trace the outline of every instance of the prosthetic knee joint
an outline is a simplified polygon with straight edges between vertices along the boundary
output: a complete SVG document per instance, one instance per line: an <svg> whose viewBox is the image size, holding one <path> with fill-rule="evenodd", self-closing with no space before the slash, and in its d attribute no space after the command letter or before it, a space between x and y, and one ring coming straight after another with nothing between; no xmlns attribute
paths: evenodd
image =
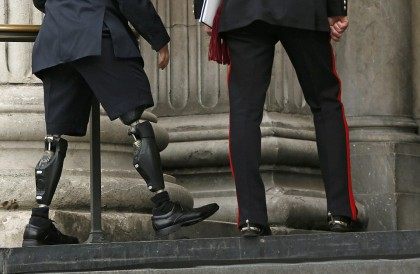
<svg viewBox="0 0 420 274"><path fill-rule="evenodd" d="M45 150L43 155L41 159L35 168L36 186L36 199L38 204L43 205L49 206L50 205L55 192L57 186L61 176L63 165L67 150L68 144L66 140L60 137L54 136L47 136L45 139Z"/></svg>

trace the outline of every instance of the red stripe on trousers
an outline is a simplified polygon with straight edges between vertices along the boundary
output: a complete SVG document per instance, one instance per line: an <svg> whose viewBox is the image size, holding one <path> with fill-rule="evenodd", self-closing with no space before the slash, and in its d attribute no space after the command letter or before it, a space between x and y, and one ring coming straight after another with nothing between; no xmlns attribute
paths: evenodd
<svg viewBox="0 0 420 274"><path fill-rule="evenodd" d="M331 44L332 66L332 71L334 75L337 79L339 84L339 90L338 99L340 103L342 112L342 118L345 130L346 140L346 152L347 170L348 190L349 200L351 212L351 216L352 220L357 220L357 208L356 206L352 188L351 166L350 155L349 129L348 126L345 115L344 108L343 104L341 100L342 88L342 83L340 78L337 72L336 65L336 60L334 52L332 45Z"/></svg>
<svg viewBox="0 0 420 274"><path fill-rule="evenodd" d="M231 116L229 113L229 138L228 136L229 142L229 153L228 151L229 159L229 164L234 181L236 187L236 185L235 171L232 159L231 137ZM238 206L236 215L237 219L236 221L237 223L237 227L239 228L240 217L239 200L239 194L236 190L237 202ZM231 65L229 65L228 68L227 79L228 85L228 87L230 82L231 76ZM230 98L230 92L229 94L229 100Z"/></svg>

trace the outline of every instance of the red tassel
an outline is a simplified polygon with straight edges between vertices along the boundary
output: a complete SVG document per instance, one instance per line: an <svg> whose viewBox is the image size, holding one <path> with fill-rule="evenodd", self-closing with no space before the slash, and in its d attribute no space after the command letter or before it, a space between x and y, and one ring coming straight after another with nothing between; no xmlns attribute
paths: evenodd
<svg viewBox="0 0 420 274"><path fill-rule="evenodd" d="M229 51L228 47L226 43L222 38L219 33L220 21L222 12L223 2L222 3L216 13L215 17L213 21L213 25L210 43L209 48L209 52L208 57L210 61L215 61L220 64L230 64L230 58Z"/></svg>

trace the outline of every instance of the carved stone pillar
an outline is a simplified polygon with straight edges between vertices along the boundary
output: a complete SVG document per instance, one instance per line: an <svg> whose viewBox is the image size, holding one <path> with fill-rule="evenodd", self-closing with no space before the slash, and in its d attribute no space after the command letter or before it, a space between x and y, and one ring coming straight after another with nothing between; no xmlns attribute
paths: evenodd
<svg viewBox="0 0 420 274"><path fill-rule="evenodd" d="M413 56L413 64L412 62L413 68L412 76L413 82L414 104L414 117L416 120L419 127L420 125L420 29L417 24L420 24L420 1L413 0L411 1L412 21L412 28L411 26L412 34L412 43L411 49Z"/></svg>
<svg viewBox="0 0 420 274"><path fill-rule="evenodd" d="M417 179L420 175L418 168L420 164L420 148L416 122L413 118L413 89L411 68L413 57L411 47L411 16L412 12L411 1L383 1L376 0L365 2L355 1L350 10L351 26L344 40L337 49L338 55L339 70L343 78L343 96L350 122L351 130L354 187L359 201L366 205L370 219L369 230L412 229L420 228L420 214L417 209L420 205L420 193Z"/></svg>

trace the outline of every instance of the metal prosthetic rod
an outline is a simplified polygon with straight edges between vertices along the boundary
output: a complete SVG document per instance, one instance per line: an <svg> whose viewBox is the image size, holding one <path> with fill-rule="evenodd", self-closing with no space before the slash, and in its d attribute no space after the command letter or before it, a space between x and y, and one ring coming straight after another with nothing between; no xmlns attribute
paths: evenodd
<svg viewBox="0 0 420 274"><path fill-rule="evenodd" d="M146 182L149 190L153 192L159 192L165 188L160 156L157 146L153 129L151 123L147 121L146 122L134 124L131 128L130 135L132 135L135 141L133 145L135 150L134 152L133 165Z"/></svg>
<svg viewBox="0 0 420 274"><path fill-rule="evenodd" d="M43 155L41 159L35 168L36 188L36 199L38 204L42 206L49 206L55 193L57 186L61 176L64 161L68 145L67 141L59 136L47 136L45 139L45 150Z"/></svg>

